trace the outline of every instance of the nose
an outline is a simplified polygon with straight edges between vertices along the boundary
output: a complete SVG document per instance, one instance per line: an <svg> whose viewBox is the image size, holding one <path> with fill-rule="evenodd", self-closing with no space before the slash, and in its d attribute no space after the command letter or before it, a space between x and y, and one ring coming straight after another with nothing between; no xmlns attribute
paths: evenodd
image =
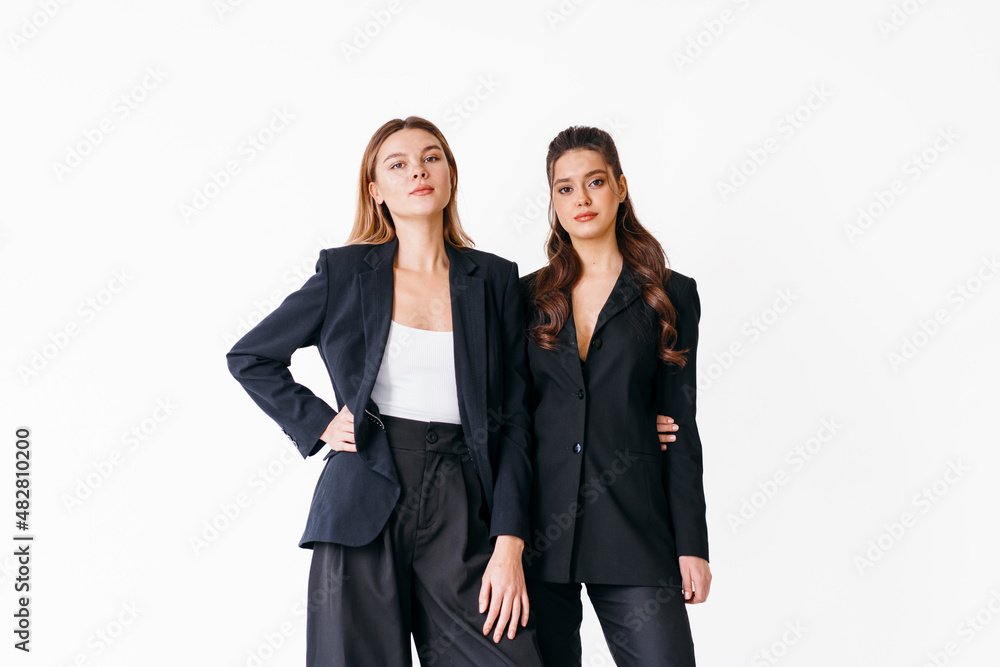
<svg viewBox="0 0 1000 667"><path fill-rule="evenodd" d="M422 161L414 170L412 175L414 179L422 177L426 178L428 174L425 166Z"/></svg>
<svg viewBox="0 0 1000 667"><path fill-rule="evenodd" d="M591 202L589 195L586 190L582 189L578 191L577 206L588 206Z"/></svg>

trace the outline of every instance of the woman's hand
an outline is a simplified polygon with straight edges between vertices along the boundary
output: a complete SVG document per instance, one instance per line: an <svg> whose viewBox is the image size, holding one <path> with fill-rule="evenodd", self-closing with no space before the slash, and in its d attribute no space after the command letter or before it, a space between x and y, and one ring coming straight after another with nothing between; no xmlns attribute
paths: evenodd
<svg viewBox="0 0 1000 667"><path fill-rule="evenodd" d="M657 415L657 429L660 442L661 451L667 451L667 443L676 440L676 436L672 434L680 428L671 417L663 415Z"/></svg>
<svg viewBox="0 0 1000 667"><path fill-rule="evenodd" d="M333 451L343 451L356 452L357 448L354 439L354 416L345 404L337 414L320 437Z"/></svg>
<svg viewBox="0 0 1000 667"><path fill-rule="evenodd" d="M483 630L484 635L488 635L496 620L496 626L493 636L493 642L498 643L502 637L505 626L510 625L507 635L510 640L515 638L518 620L522 626L526 626L529 618L529 606L522 564L524 541L516 536L502 535L497 537L493 553L482 579L482 584L479 600L479 610L481 614L489 611Z"/></svg>
<svg viewBox="0 0 1000 667"><path fill-rule="evenodd" d="M704 602L708 596L712 577L708 561L696 556L679 556L679 564L682 580L684 598L686 603L693 604Z"/></svg>

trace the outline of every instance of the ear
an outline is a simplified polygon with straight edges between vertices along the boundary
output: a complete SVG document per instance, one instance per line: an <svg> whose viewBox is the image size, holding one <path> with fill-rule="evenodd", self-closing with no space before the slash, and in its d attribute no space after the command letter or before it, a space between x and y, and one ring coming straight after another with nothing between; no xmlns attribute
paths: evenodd
<svg viewBox="0 0 1000 667"><path fill-rule="evenodd" d="M627 195L627 181L623 173L619 179L618 197L620 202L624 202Z"/></svg>
<svg viewBox="0 0 1000 667"><path fill-rule="evenodd" d="M373 180L368 186L369 193L375 201L379 207L384 201L379 192L377 184Z"/></svg>

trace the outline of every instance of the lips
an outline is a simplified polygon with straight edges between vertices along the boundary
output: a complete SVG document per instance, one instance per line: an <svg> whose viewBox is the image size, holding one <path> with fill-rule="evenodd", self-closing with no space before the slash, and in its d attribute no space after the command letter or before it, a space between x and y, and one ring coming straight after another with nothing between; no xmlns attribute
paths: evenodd
<svg viewBox="0 0 1000 667"><path fill-rule="evenodd" d="M574 219L579 222L585 222L591 220L597 216L596 212L585 211L575 216Z"/></svg>
<svg viewBox="0 0 1000 667"><path fill-rule="evenodd" d="M410 192L411 195L422 196L427 195L433 192L434 188L428 185L422 185L415 189Z"/></svg>

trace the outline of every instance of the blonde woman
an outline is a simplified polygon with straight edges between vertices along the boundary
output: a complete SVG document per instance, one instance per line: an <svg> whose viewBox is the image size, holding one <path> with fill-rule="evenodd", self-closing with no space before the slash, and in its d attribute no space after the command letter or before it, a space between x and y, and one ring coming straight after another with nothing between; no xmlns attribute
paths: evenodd
<svg viewBox="0 0 1000 667"><path fill-rule="evenodd" d="M326 451L300 546L313 549L307 617L307 665L389 666L410 664L410 635L414 638L422 664L487 665L541 665L522 571L522 550L529 531L527 514L531 480L525 344L517 267L512 262L472 248L456 210L457 165L441 130L425 119L411 117L386 123L371 138L361 163L356 220L346 246L321 250L315 275L233 346L227 357L231 372L261 409L279 424L305 458ZM288 368L294 350L315 344L329 372L339 411L292 378Z"/></svg>

